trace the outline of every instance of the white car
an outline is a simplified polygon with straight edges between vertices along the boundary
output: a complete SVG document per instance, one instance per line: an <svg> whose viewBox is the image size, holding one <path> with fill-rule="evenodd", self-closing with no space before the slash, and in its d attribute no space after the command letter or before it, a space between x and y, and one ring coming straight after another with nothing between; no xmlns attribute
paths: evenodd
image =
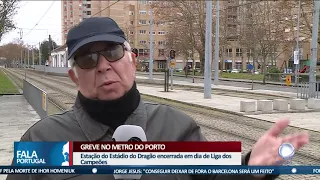
<svg viewBox="0 0 320 180"><path fill-rule="evenodd" d="M232 69L231 73L239 73L241 71L238 69Z"/></svg>

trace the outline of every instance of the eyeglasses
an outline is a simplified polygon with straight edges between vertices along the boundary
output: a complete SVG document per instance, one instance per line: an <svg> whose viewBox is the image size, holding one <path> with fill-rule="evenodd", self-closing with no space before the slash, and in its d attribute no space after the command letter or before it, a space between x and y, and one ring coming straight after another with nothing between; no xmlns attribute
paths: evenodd
<svg viewBox="0 0 320 180"><path fill-rule="evenodd" d="M92 52L76 55L74 56L74 60L78 67L82 69L90 69L96 67L100 58L100 55L104 56L106 60L110 62L114 62L119 60L124 57L125 53L125 51L128 49L122 44L115 44L109 46L105 49L100 51Z"/></svg>

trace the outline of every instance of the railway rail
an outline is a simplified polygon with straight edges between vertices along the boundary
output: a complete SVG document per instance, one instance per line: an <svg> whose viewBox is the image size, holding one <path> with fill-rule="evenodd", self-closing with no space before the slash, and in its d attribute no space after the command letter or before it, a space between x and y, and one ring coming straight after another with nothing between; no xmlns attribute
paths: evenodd
<svg viewBox="0 0 320 180"><path fill-rule="evenodd" d="M142 100L165 104L175 107L179 109L190 116L195 119L204 134L209 140L224 141L232 141L236 140L242 142L243 152L248 152L257 139L272 125L272 123L257 119L231 114L192 106L173 101L166 100L150 96L142 95ZM74 85L64 77L60 77L43 75L41 76L37 73L29 73L28 71L27 79L38 86L44 89L50 89L49 96L54 107L55 103L61 111L71 107L70 99L74 101L77 93L75 85ZM313 165L320 164L320 153L319 149L320 145L320 132L313 131L309 131L310 137L310 143L299 151L292 162L297 165ZM7 72L14 81L18 81L24 78L24 71L6 69ZM277 179L293 179L298 177L300 179L319 179L319 176L307 175L282 175ZM291 133L303 130L302 128L292 127L291 125L283 134Z"/></svg>
<svg viewBox="0 0 320 180"><path fill-rule="evenodd" d="M212 89L212 94L217 95L229 96L233 97L246 98L258 100L273 99L280 99L278 98L285 99L289 99L289 97L280 96L275 94L273 95L269 94L269 95L264 94L252 93L240 91L224 90L218 89L214 89L213 91ZM27 70L28 74L41 74L41 76L46 77L54 77L54 79L58 79L70 82L71 84L71 80L68 77L64 76L60 76L46 75L42 72L33 70ZM174 89L179 90L191 91L198 92L203 92L203 87L194 87L178 85L174 85ZM161 87L162 89L163 85L148 83L137 82L139 83L137 84L143 84L144 86ZM25 72L25 70L20 70L21 72Z"/></svg>

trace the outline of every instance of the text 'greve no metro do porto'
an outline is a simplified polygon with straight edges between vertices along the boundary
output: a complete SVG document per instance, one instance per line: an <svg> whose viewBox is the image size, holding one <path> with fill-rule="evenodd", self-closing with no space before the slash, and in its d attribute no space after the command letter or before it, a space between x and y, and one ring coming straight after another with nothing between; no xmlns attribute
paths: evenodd
<svg viewBox="0 0 320 180"><path fill-rule="evenodd" d="M208 165L241 165L241 142L147 142L125 143L118 142L110 143L91 143L73 142L73 165L92 165L97 163L101 164L100 160L105 162L102 164L115 165L189 165L199 164ZM136 160L138 161L131 161Z"/></svg>
<svg viewBox="0 0 320 180"><path fill-rule="evenodd" d="M92 143L84 142L17 142L15 145L15 152L14 164L21 166L35 165L42 166L59 166L82 165L192 165L196 164L207 165L241 165L241 142L135 142L133 143L129 142Z"/></svg>

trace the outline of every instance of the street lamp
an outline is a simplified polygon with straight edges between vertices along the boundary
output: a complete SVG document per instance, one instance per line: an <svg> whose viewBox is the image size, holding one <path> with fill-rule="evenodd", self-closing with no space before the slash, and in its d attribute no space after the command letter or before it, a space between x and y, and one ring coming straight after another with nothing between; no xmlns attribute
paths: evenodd
<svg viewBox="0 0 320 180"><path fill-rule="evenodd" d="M295 83L296 87L298 83L298 77L299 79L298 72L300 61L300 55L299 44L299 40L300 36L299 38L300 22L300 0L299 1L298 9L297 26L297 30L296 45L296 49L294 53L294 57L295 71Z"/></svg>

